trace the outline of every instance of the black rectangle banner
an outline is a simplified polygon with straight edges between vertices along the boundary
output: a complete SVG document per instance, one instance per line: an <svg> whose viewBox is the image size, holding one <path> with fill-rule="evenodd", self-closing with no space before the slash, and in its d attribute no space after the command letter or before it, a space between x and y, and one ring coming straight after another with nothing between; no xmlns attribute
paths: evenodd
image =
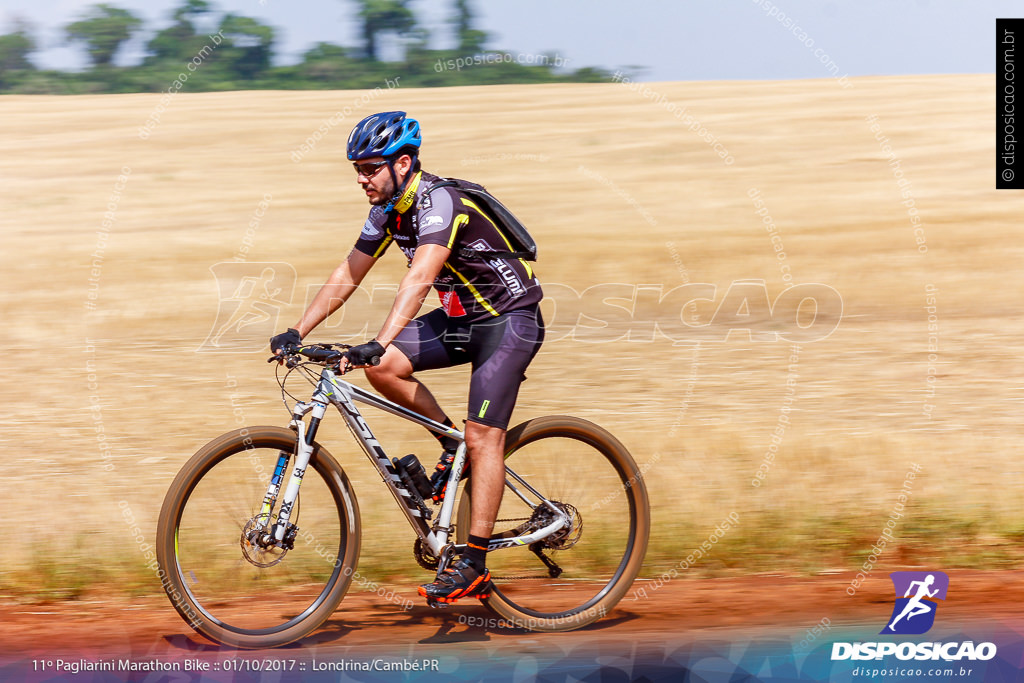
<svg viewBox="0 0 1024 683"><path fill-rule="evenodd" d="M996 189L1024 189L1024 128L1024 116L1018 117L1015 104L1016 76L1016 66L1019 60L1015 48L1020 43L1024 48L1024 18L996 18Z"/></svg>

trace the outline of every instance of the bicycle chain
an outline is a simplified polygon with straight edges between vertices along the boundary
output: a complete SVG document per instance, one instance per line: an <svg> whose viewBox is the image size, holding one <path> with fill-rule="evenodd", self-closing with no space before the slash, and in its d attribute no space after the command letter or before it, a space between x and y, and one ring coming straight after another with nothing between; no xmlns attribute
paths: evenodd
<svg viewBox="0 0 1024 683"><path fill-rule="evenodd" d="M417 539L414 544L414 556L417 562L422 568L433 571L437 569L439 565L439 560L428 552L423 545L421 541ZM528 521L529 518L514 518L510 519L501 519L495 520L495 523L504 522L513 522ZM540 578L538 577L524 577L527 578ZM517 578L515 577L506 577L509 578Z"/></svg>
<svg viewBox="0 0 1024 683"><path fill-rule="evenodd" d="M414 546L414 556L420 566L429 570L436 570L438 566L437 558L430 556L423 548L421 543L418 538ZM545 575L525 575L523 576L503 576L491 577L495 579L509 581L532 579L538 579L549 578ZM508 519L497 519L494 523L507 522L518 522L527 521L531 518L510 518Z"/></svg>
<svg viewBox="0 0 1024 683"><path fill-rule="evenodd" d="M537 575L515 576L492 576L492 580L513 581L529 579L548 579L551 578L547 575Z"/></svg>

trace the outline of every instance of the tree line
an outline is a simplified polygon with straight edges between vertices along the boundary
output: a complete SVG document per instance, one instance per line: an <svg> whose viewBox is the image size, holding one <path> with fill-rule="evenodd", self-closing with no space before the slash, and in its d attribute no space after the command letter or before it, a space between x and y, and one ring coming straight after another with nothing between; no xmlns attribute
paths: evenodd
<svg viewBox="0 0 1024 683"><path fill-rule="evenodd" d="M297 64L275 67L273 59L278 31L256 19L236 13L219 13L208 0L186 0L171 12L171 25L153 33L145 44L145 55L138 64L118 65L117 56L134 37L145 31L144 22L131 11L104 3L93 5L74 21L62 27L65 43L85 48L90 68L77 72L38 69L30 59L39 46L28 23L18 22L11 33L0 35L0 93L57 94L156 92L166 89L187 67L189 91L253 89L356 89L377 87L385 78L401 75L403 86L418 87L510 83L593 82L610 80L608 71L591 67L566 70L566 60L557 55L525 55L487 48L489 34L474 27L474 14L470 0L453 0L450 22L458 44L451 50L429 50L429 34L409 7L411 0L345 0L356 5L360 28L360 45L349 47L321 41L308 49ZM381 51L388 39L405 51L399 61L383 61Z"/></svg>

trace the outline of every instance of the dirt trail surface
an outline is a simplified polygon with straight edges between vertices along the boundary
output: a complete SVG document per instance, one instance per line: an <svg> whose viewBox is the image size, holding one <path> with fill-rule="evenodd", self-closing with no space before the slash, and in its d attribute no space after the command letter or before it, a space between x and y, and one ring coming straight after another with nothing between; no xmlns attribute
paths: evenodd
<svg viewBox="0 0 1024 683"><path fill-rule="evenodd" d="M527 659L535 663L565 658L624 658L645 662L672 650L702 643L760 641L790 644L794 653L806 652L828 641L879 632L893 605L892 586L887 576L872 577L852 596L847 593L853 574L838 574L805 578L769 575L730 578L678 579L662 584L639 580L634 589L606 619L568 634L541 634L509 628L473 601L436 611L420 603L411 584L395 589L415 604L409 611L368 592L350 594L323 628L299 642L275 650L241 651L213 644L187 628L161 596L105 602L96 595L76 602L29 605L6 602L0 636L7 657L29 668L31 660L100 662L123 658L142 663L200 661L223 667L308 667L327 663L376 657L386 661L435 660L446 680L472 680L482 663L498 659L511 668ZM1024 599L1024 572L951 571L948 598L940 603L936 625L928 638L939 638L972 628L1011 633L1024 630L1019 605ZM260 678L256 680L293 680L288 674L281 679Z"/></svg>

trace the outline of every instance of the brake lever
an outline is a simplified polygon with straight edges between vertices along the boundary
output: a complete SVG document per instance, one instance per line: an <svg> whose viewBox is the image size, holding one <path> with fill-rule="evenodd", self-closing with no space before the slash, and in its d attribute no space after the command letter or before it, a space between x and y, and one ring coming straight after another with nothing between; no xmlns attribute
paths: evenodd
<svg viewBox="0 0 1024 683"><path fill-rule="evenodd" d="M266 360L268 364L276 361L279 362L285 361L290 368L295 366L291 362L293 358L292 353L302 347L300 345L289 343L282 349L282 354L276 354ZM287 356L287 362L285 360Z"/></svg>

